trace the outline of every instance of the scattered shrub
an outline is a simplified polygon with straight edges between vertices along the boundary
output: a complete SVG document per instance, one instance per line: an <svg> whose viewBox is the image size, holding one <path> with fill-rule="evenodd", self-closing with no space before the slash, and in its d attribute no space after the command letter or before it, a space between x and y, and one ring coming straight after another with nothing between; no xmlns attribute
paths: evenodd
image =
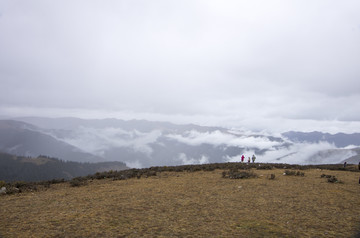
<svg viewBox="0 0 360 238"><path fill-rule="evenodd" d="M344 183L338 179L333 175L321 174L321 176L319 177L323 178L327 178L327 181L330 183Z"/></svg>
<svg viewBox="0 0 360 238"><path fill-rule="evenodd" d="M275 178L275 174L271 174L269 175L268 176L269 181L270 180L274 180Z"/></svg>
<svg viewBox="0 0 360 238"><path fill-rule="evenodd" d="M146 177L156 176L157 175L156 171L152 171L150 170L146 172Z"/></svg>
<svg viewBox="0 0 360 238"><path fill-rule="evenodd" d="M291 176L299 176L303 177L305 174L306 173L298 171L290 170L285 170L284 175Z"/></svg>
<svg viewBox="0 0 360 238"><path fill-rule="evenodd" d="M6 183L5 181L0 180L0 188L3 187L5 187Z"/></svg>
<svg viewBox="0 0 360 238"><path fill-rule="evenodd" d="M303 172L297 171L296 176L300 176L303 177L305 176L305 173Z"/></svg>
<svg viewBox="0 0 360 238"><path fill-rule="evenodd" d="M259 164L259 166L255 169L260 170L271 170L274 168L272 166L267 164L265 165L263 165Z"/></svg>
<svg viewBox="0 0 360 238"><path fill-rule="evenodd" d="M70 186L75 187L83 186L87 184L87 180L83 177L75 177L77 178L72 178L74 179L70 180L69 184L70 182Z"/></svg>
<svg viewBox="0 0 360 238"><path fill-rule="evenodd" d="M217 168L214 166L205 166L203 169L203 171L213 171Z"/></svg>
<svg viewBox="0 0 360 238"><path fill-rule="evenodd" d="M88 180L101 179L124 180L134 178L139 178L137 179L146 178L152 176L157 176L158 173L165 172L186 172L209 171L213 171L217 169L224 170L221 177L226 178L238 179L256 177L258 176L251 172L250 169L264 170L279 169L285 169L284 175L297 176L304 176L303 170L310 169L344 170L349 171L358 172L358 166L348 166L344 169L342 164L316 165L302 165L280 164L276 163L272 164L264 163L249 163L230 162L228 163L217 163L197 165L164 166L158 166L141 169L132 169L117 171L98 172L94 174L83 177L77 177L70 181L70 186L81 186L86 184ZM43 188L49 188L51 184L61 183L66 181L63 179L53 179L53 180L37 182L17 182L7 183L3 181L0 181L0 187L5 185L8 191L10 190L14 193L24 191L36 191ZM336 182L334 178L331 178L331 175L320 175L324 177ZM267 179L275 179L275 175L269 175ZM338 179L337 182L341 182Z"/></svg>
<svg viewBox="0 0 360 238"><path fill-rule="evenodd" d="M328 178L328 182L331 183L337 183L340 181L334 176L330 176L332 177Z"/></svg>
<svg viewBox="0 0 360 238"><path fill-rule="evenodd" d="M23 191L20 189L12 186L8 187L10 186L6 187L6 194L13 194L20 193Z"/></svg>
<svg viewBox="0 0 360 238"><path fill-rule="evenodd" d="M16 181L16 183L15 181L13 185L17 188L20 188L29 186L31 183L23 182L25 181Z"/></svg>
<svg viewBox="0 0 360 238"><path fill-rule="evenodd" d="M323 174L319 177L323 178L327 178L327 181L330 183L341 183L343 182L339 180L333 175L329 175Z"/></svg>
<svg viewBox="0 0 360 238"><path fill-rule="evenodd" d="M254 178L258 176L254 173L250 171L242 171L234 170L230 170L226 172L225 170L222 174L223 179L224 178L237 179L251 178Z"/></svg>
<svg viewBox="0 0 360 238"><path fill-rule="evenodd" d="M50 188L51 182L50 181L46 181L40 184L42 185L46 188Z"/></svg>
<svg viewBox="0 0 360 238"><path fill-rule="evenodd" d="M323 174L319 177L324 178L324 177L327 178L331 178L332 176L333 175L329 175Z"/></svg>

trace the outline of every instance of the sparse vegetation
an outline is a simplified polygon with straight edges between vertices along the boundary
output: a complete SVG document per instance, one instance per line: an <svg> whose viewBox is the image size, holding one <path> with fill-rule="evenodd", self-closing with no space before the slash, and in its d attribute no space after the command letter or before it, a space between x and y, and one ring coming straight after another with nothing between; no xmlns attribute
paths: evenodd
<svg viewBox="0 0 360 238"><path fill-rule="evenodd" d="M83 186L87 184L87 179L82 177L77 177L69 181L70 185L70 186L75 187Z"/></svg>
<svg viewBox="0 0 360 238"><path fill-rule="evenodd" d="M44 187L44 183L32 183L37 186L37 191L28 190L28 183L11 183L14 188L19 187L23 191L14 195L0 197L1 206L0 211L0 234L4 237L28 237L33 236L42 237L46 236L55 237L239 237L353 237L360 222L357 210L352 208L360 206L358 179L360 172L354 173L348 171L332 170L331 174L345 183L336 183L329 185L320 176L328 174L330 170L306 169L306 175L301 179L291 176L282 176L284 169L258 170L241 165L231 163L209 165L215 170L207 171L210 167L197 165L195 171L190 166L168 167L155 167L147 169L133 169L126 171L110 171L74 179L68 182L54 181L49 188ZM243 172L252 173L256 171L258 177L251 179L226 179L220 178L224 171L226 176L230 171L237 173ZM71 186L72 181L87 182L86 186ZM337 212L340 206L342 212ZM332 216L336 212L338 216Z"/></svg>
<svg viewBox="0 0 360 238"><path fill-rule="evenodd" d="M259 170L269 170L273 169L273 166L269 164L262 164L264 165L260 164L259 165L256 169Z"/></svg>
<svg viewBox="0 0 360 238"><path fill-rule="evenodd" d="M328 178L328 182L332 183L336 183L340 182L335 176L331 176L333 177Z"/></svg>
<svg viewBox="0 0 360 238"><path fill-rule="evenodd" d="M252 178L256 178L257 176L256 174L251 171L239 171L236 169L231 169L233 170L225 171L222 174L222 176L223 178L238 179Z"/></svg>
<svg viewBox="0 0 360 238"><path fill-rule="evenodd" d="M320 177L323 178L331 178L333 176L331 175L322 174Z"/></svg>
<svg viewBox="0 0 360 238"><path fill-rule="evenodd" d="M303 166L299 165L282 164L242 163L212 163L214 164L193 165L171 166L162 166L138 169L119 170L121 171L112 170L104 172L98 172L92 175L77 177L74 181L70 180L70 186L85 186L89 180L100 180L104 179L121 180L125 180L135 178L147 178L152 177L164 172L175 172L179 173L184 172L190 172L207 171L209 172L217 170L227 170L223 176L235 178L244 178L256 176L253 172L250 176L242 171L250 171L251 169L262 170L286 169L284 173L285 175L298 176L305 176L304 170L315 169L336 171L336 170L340 171L359 172L357 165L349 165L344 169L342 164L320 165L307 165ZM48 189L52 184L63 183L67 181L64 179L52 179L52 180L36 182L30 182L18 181L7 183L4 181L0 181L8 190L7 194L12 194L27 191L33 192L38 190L42 191ZM239 171L240 169L241 173L235 171ZM81 183L77 180L81 180Z"/></svg>
<svg viewBox="0 0 360 238"><path fill-rule="evenodd" d="M291 170L285 170L284 175L291 176L299 176L304 177L305 175L305 173L303 172Z"/></svg>
<svg viewBox="0 0 360 238"><path fill-rule="evenodd" d="M327 181L330 183L342 183L342 181L338 180L339 179L335 177L337 176L331 175L322 174L320 177L323 178L327 178Z"/></svg>

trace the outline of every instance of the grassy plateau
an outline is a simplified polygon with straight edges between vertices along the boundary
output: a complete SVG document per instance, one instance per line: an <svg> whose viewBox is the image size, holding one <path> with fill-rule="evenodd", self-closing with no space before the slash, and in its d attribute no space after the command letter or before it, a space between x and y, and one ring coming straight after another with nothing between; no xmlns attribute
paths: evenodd
<svg viewBox="0 0 360 238"><path fill-rule="evenodd" d="M132 170L137 176L117 176L115 171L58 183L30 185L27 189L24 184L17 185L19 192L0 196L0 237L355 237L360 227L360 190L359 179L360 173L355 166L349 170L330 170L317 167L277 168L258 169L258 163L249 167L233 164L229 167L217 166L210 169L183 169L154 168L143 173L139 170ZM250 178L233 179L237 173L251 174ZM335 175L336 179L329 182ZM289 175L284 175L286 169Z"/></svg>

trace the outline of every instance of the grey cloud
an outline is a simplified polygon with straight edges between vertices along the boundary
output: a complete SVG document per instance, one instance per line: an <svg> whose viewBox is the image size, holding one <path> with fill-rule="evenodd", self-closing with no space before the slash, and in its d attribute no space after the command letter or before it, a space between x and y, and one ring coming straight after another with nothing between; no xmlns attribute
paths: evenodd
<svg viewBox="0 0 360 238"><path fill-rule="evenodd" d="M357 10L360 6L357 1L319 1L308 3L301 1L253 1L249 2L187 1L176 2L168 1L50 1L0 1L0 82L4 93L0 94L0 113L14 107L59 110L83 110L143 113L189 116L193 115L234 118L282 118L289 119L359 121L360 84L358 80L360 73L358 65L360 61L360 18Z"/></svg>

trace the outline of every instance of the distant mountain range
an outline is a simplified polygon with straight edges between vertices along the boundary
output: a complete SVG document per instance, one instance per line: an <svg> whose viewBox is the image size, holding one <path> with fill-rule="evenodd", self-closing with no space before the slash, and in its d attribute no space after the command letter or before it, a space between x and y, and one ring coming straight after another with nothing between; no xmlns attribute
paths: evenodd
<svg viewBox="0 0 360 238"><path fill-rule="evenodd" d="M195 125L178 125L167 122L154 122L142 120L133 120L127 121L115 119L89 120L74 118L55 118L57 119L31 117L0 121L0 150L5 152L23 156L32 156L45 155L71 161L87 162L120 161L131 167L142 167L223 162L232 162L239 161L242 154L248 157L255 153L259 162L271 162L309 164L341 163L345 160L354 163L358 163L359 155L360 138L359 133L351 134L337 134L333 135L319 132L308 133L300 132L289 132L276 136L259 133L246 132L218 127L206 127Z"/></svg>

